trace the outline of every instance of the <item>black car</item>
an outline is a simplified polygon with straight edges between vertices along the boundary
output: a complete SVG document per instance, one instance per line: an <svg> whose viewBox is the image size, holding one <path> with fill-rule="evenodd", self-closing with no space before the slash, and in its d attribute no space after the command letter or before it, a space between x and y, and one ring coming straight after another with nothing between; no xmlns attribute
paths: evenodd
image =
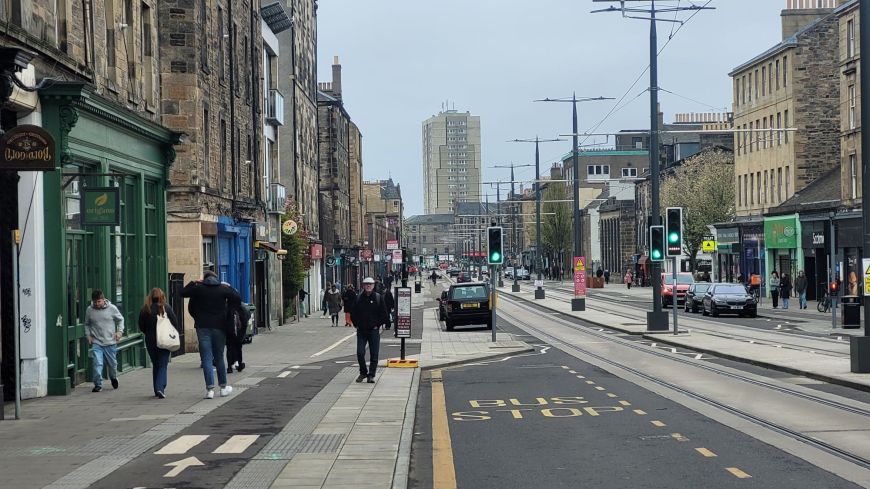
<svg viewBox="0 0 870 489"><path fill-rule="evenodd" d="M456 325L464 325L479 324L486 325L488 329L492 329L492 323L490 307L490 289L488 284L482 283L465 283L451 285L448 291L444 292L439 300L439 316L443 307L443 317L448 331L452 331Z"/></svg>
<svg viewBox="0 0 870 489"><path fill-rule="evenodd" d="M757 302L754 296L748 292L742 284L720 283L711 286L703 297L702 313L706 316L708 315L717 316L720 314L736 314L742 316L757 317Z"/></svg>
<svg viewBox="0 0 870 489"><path fill-rule="evenodd" d="M468 283L472 281L471 273L467 272L462 272L457 275L456 279L456 283Z"/></svg>
<svg viewBox="0 0 870 489"><path fill-rule="evenodd" d="M686 293L685 300L685 312L697 313L703 306L703 296L708 291L712 284L708 282L696 282L691 285Z"/></svg>

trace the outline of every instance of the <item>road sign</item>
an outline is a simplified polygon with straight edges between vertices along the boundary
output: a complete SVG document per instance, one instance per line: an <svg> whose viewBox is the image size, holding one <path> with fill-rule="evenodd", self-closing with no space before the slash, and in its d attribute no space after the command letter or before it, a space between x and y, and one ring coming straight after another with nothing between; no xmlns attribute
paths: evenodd
<svg viewBox="0 0 870 489"><path fill-rule="evenodd" d="M702 251L705 252L711 252L715 251L716 247L716 242L713 240L705 240L703 241L702 242Z"/></svg>
<svg viewBox="0 0 870 489"><path fill-rule="evenodd" d="M397 319L396 326L396 335L400 338L411 338L411 287L399 287L396 310Z"/></svg>
<svg viewBox="0 0 870 489"><path fill-rule="evenodd" d="M399 245L398 240L387 240L386 250L395 250L399 248Z"/></svg>
<svg viewBox="0 0 870 489"><path fill-rule="evenodd" d="M864 295L866 296L870 295L870 258L865 258L861 260L864 271Z"/></svg>
<svg viewBox="0 0 870 489"><path fill-rule="evenodd" d="M574 293L575 297L586 297L586 272L585 257L573 257L573 267Z"/></svg>
<svg viewBox="0 0 870 489"><path fill-rule="evenodd" d="M392 261L395 263L401 263L403 259L403 254L402 250L398 249L394 249L392 253Z"/></svg>

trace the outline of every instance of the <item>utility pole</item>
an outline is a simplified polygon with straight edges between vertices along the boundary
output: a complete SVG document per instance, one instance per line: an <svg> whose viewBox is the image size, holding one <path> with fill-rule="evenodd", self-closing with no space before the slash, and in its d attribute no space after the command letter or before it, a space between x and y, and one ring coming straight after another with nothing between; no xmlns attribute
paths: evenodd
<svg viewBox="0 0 870 489"><path fill-rule="evenodd" d="M511 249L513 258L512 262L513 270L513 277L512 292L519 292L520 288L517 277L518 265L517 261L518 249L517 218L518 220L517 203L511 202L512 222L512 232ZM511 200L516 199L515 184L516 183L514 171L515 168L528 167L535 166L530 164L524 165L515 165L512 163L508 166L493 166L493 168L511 168Z"/></svg>
<svg viewBox="0 0 870 489"><path fill-rule="evenodd" d="M656 23L660 21L683 23L680 19L657 19L656 13L678 13L684 11L713 10L713 7L694 5L656 8L654 0L650 1L650 7L631 7L625 4L644 3L650 0L591 0L597 3L604 2L613 3L619 1L620 7L611 6L606 9L596 10L591 13L610 12L620 12L625 17L650 21L649 50L650 88L650 140L649 144L651 187L651 216L647 228L652 225L662 225L660 206L660 179L658 105L658 67L657 58L658 52ZM647 311L647 331L668 331L668 314L662 311L660 262L650 261L651 282L653 287L653 311ZM650 17L643 17L644 13Z"/></svg>
<svg viewBox="0 0 870 489"><path fill-rule="evenodd" d="M559 138L542 140L538 136L534 139L523 139L525 140L516 139L508 142L535 143L535 163L536 173L535 184L536 206L536 242L535 259L537 275L536 283L541 285L542 279L541 270L543 266L541 248L541 203L540 180L540 164L539 145L543 142L555 142L564 140ZM535 299L545 299L545 292L542 286L537 284L535 291Z"/></svg>
<svg viewBox="0 0 870 489"><path fill-rule="evenodd" d="M572 157L573 175L573 238L574 244L573 249L575 258L583 256L582 243L582 228L580 206L580 182L578 130L578 121L577 102L612 100L614 98L604 97L583 97L578 99L575 92L570 99L565 98L559 99L553 99L547 98L534 101L537 102L570 102L573 106L573 117L572 121L573 133ZM572 307L572 311L585 311L585 295L581 296L575 295L571 302Z"/></svg>
<svg viewBox="0 0 870 489"><path fill-rule="evenodd" d="M863 296L864 336L851 336L850 343L851 373L870 373L870 312L870 295L865 287ZM863 246L865 257L870 249L870 152L862 151L861 161L862 175L862 209L864 242ZM860 52L864 54L860 59L860 73L866 73L870 66L867 60L870 49L870 21L859 22L859 42ZM870 96L862 96L860 101L861 119L861 136L863 141L870 141ZM860 0L859 13L861 19L870 19L870 0ZM870 76L861 76L860 88L863 94L870 94ZM867 271L865 267L864 271L865 283L867 278Z"/></svg>

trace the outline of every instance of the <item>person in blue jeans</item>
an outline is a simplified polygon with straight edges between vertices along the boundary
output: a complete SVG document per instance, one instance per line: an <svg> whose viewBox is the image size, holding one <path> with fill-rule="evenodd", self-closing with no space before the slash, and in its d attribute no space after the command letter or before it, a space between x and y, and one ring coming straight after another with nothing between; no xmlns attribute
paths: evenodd
<svg viewBox="0 0 870 489"><path fill-rule="evenodd" d="M368 383L373 383L376 372L378 362L380 335L379 336L380 327L387 322L387 310L382 296L374 291L375 283L374 278L366 277L362 283L363 290L355 300L351 312L351 322L356 329L357 341L357 357L361 374L355 379L358 383L366 379ZM366 346L368 346L370 354L370 361L367 366L365 359Z"/></svg>
<svg viewBox="0 0 870 489"><path fill-rule="evenodd" d="M86 310L85 319L85 326L87 333L87 337L94 359L92 377L94 385L92 392L101 392L103 379L102 374L105 363L108 368L108 375L114 390L119 387L117 376L117 361L116 356L117 344L124 332L124 318L118 309L105 298L103 293L99 288L92 291L92 301Z"/></svg>
<svg viewBox="0 0 870 489"><path fill-rule="evenodd" d="M167 304L164 292L159 288L153 288L145 298L145 302L139 316L139 329L144 335L146 348L152 364L152 380L154 393L157 398L164 399L168 378L168 366L171 354L169 350L158 348L157 343L157 323L159 315L165 315L174 328L178 329L178 320L172 308Z"/></svg>
<svg viewBox="0 0 870 489"><path fill-rule="evenodd" d="M221 396L229 396L233 388L227 384L227 370L224 354L229 305L241 301L238 291L230 286L222 284L214 272L206 270L202 280L189 282L181 291L181 297L190 298L188 310L194 319L194 326L197 334L199 350L206 388L205 398L210 399L214 398L214 370L216 367Z"/></svg>

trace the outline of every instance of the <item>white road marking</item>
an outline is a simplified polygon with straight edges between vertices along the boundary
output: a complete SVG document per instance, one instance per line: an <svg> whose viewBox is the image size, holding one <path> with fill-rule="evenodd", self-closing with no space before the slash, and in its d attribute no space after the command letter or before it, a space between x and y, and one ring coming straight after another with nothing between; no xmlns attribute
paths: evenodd
<svg viewBox="0 0 870 489"><path fill-rule="evenodd" d="M184 435L171 442L155 453L161 455L172 455L183 454L192 448L201 443L208 438L209 435Z"/></svg>
<svg viewBox="0 0 870 489"><path fill-rule="evenodd" d="M703 358L703 354L698 354L693 358L697 359L701 359Z"/></svg>
<svg viewBox="0 0 870 489"><path fill-rule="evenodd" d="M205 464L195 457L190 457L178 461L165 464L163 466L170 466L174 468L165 474L164 477L174 477L178 475L186 469L190 467L197 466L204 466Z"/></svg>
<svg viewBox="0 0 870 489"><path fill-rule="evenodd" d="M212 452L216 454L241 454L254 443L258 439L260 435L237 435L233 436L223 444Z"/></svg>
<svg viewBox="0 0 870 489"><path fill-rule="evenodd" d="M276 377L281 378L285 378L292 372L288 371L285 371L281 373Z"/></svg>
<svg viewBox="0 0 870 489"><path fill-rule="evenodd" d="M356 336L356 333L353 333L337 341L330 346L312 355L311 354L311 358L317 357L326 353L332 350L340 345L344 342L353 337Z"/></svg>
<svg viewBox="0 0 870 489"><path fill-rule="evenodd" d="M336 364L340 364L355 363L354 361L346 360L338 360L340 361L335 361Z"/></svg>

